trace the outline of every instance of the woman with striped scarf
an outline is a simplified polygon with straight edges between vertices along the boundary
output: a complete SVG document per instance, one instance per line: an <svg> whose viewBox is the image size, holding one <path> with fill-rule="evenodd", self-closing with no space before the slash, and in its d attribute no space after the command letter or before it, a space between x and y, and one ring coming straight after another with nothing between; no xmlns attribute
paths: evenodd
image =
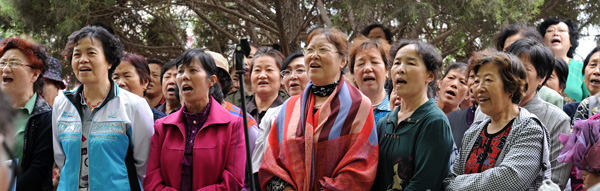
<svg viewBox="0 0 600 191"><path fill-rule="evenodd" d="M307 46L304 50L304 57L310 81L301 95L293 96L284 103L274 123L269 135L267 149L259 173L261 188L267 190L370 190L374 180L377 167L378 153L377 137L371 104L369 98L360 93L358 89L346 83L341 72L346 65L346 60L348 43L346 35L336 29L324 28L317 28L308 35Z"/></svg>

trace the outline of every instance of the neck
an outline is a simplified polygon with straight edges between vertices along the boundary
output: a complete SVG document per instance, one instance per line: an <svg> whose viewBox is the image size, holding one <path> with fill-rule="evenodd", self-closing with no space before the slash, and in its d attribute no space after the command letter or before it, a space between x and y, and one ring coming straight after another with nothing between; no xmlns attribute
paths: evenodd
<svg viewBox="0 0 600 191"><path fill-rule="evenodd" d="M92 102L93 103L103 99L108 93L111 87L110 82L108 79L96 83L90 84L84 84L83 88L83 92L88 102Z"/></svg>
<svg viewBox="0 0 600 191"><path fill-rule="evenodd" d="M511 103L502 110L503 112L500 113L491 117L491 122L495 124L506 124L511 120L519 115L519 107L515 104L513 104Z"/></svg>
<svg viewBox="0 0 600 191"><path fill-rule="evenodd" d="M176 100L171 100L173 101L166 100L165 103L165 111L167 114L171 112L173 110L181 106L179 102Z"/></svg>
<svg viewBox="0 0 600 191"><path fill-rule="evenodd" d="M34 92L32 91L27 91L22 94L18 95L12 95L10 96L13 101L12 107L15 108L21 108L25 107L26 104L31 98L34 94ZM32 87L31 89L33 89Z"/></svg>
<svg viewBox="0 0 600 191"><path fill-rule="evenodd" d="M447 105L442 103L442 101L439 101L436 103L439 108L447 115L451 112L458 110L458 105Z"/></svg>
<svg viewBox="0 0 600 191"><path fill-rule="evenodd" d="M563 55L555 57L561 59L566 62L566 63L568 66L571 58L567 57L566 53Z"/></svg>
<svg viewBox="0 0 600 191"><path fill-rule="evenodd" d="M525 105L534 98L536 93L537 95L537 90L533 96L528 96L526 95L521 101L518 105L518 106L523 107Z"/></svg>
<svg viewBox="0 0 600 191"><path fill-rule="evenodd" d="M245 82L244 86L244 90L246 94L246 95L250 95L254 94L254 92L252 86L250 82L250 80L248 80L246 81L245 79L244 84Z"/></svg>
<svg viewBox="0 0 600 191"><path fill-rule="evenodd" d="M163 97L162 95L152 95L146 94L146 97L145 97L148 102L149 103L151 107L153 107L159 104L160 100L161 101Z"/></svg>
<svg viewBox="0 0 600 191"><path fill-rule="evenodd" d="M386 95L386 94L385 90L380 90L382 91L372 92L368 94L364 94L371 100L371 104L376 105L376 104L380 104L385 99Z"/></svg>
<svg viewBox="0 0 600 191"><path fill-rule="evenodd" d="M204 112L208 103L209 99L208 98L206 99L202 99L196 104L190 104L186 103L185 107L186 107L187 112L192 113L199 113Z"/></svg>
<svg viewBox="0 0 600 191"><path fill-rule="evenodd" d="M405 113L413 112L419 107L425 103L429 100L427 97L427 93L425 90L425 92L419 95L413 96L402 97L401 102L400 108L400 112Z"/></svg>
<svg viewBox="0 0 600 191"><path fill-rule="evenodd" d="M276 93L263 94L259 95L258 92L255 96L255 100L256 106L259 112L265 111L270 108L270 107L277 98L278 96L278 92Z"/></svg>

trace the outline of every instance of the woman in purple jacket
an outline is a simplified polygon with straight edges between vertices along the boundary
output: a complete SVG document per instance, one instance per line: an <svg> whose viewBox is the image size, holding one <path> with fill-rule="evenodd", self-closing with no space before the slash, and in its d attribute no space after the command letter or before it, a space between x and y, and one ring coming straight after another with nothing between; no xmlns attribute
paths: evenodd
<svg viewBox="0 0 600 191"><path fill-rule="evenodd" d="M242 190L246 162L245 143L242 118L231 114L219 105L219 101L210 96L213 91L220 90L215 74L217 69L213 58L201 49L192 49L184 53L177 61L177 71L176 82L180 90L180 94L184 102L182 109L170 115L155 122L155 133L152 139L147 174L143 184L145 190Z"/></svg>

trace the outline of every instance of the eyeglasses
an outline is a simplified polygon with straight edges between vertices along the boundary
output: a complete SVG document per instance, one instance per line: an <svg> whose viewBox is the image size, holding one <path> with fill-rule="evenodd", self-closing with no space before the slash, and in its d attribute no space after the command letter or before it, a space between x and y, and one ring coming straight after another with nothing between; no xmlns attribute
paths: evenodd
<svg viewBox="0 0 600 191"><path fill-rule="evenodd" d="M338 51L334 51L330 49L325 47L322 47L317 49L311 48L306 48L302 51L304 55L311 55L315 53L315 52L319 55L324 55L328 53L329 52L339 53Z"/></svg>
<svg viewBox="0 0 600 191"><path fill-rule="evenodd" d="M280 72L282 76L282 77L286 78L291 76L293 72L294 73L298 75L301 75L305 73L307 71L303 68L299 68L295 70L284 70Z"/></svg>
<svg viewBox="0 0 600 191"><path fill-rule="evenodd" d="M13 60L9 61L1 61L0 64L0 69L4 69L7 65L10 69L13 69L19 67L26 66L31 67L33 66L23 64L21 61Z"/></svg>

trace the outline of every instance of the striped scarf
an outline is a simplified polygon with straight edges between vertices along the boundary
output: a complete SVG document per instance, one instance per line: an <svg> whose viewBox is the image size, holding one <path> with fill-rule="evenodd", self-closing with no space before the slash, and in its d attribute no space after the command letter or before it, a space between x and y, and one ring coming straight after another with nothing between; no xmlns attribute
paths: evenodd
<svg viewBox="0 0 600 191"><path fill-rule="evenodd" d="M259 173L262 188L264 189L269 180L277 176L288 183L296 190L350 190L355 190L359 189L370 190L376 174L378 157L378 142L371 104L370 100L354 87L346 83L342 77L336 89L313 116L314 95L309 91L314 84L310 82L302 95L292 97L284 103L274 123L269 136L268 145Z"/></svg>

